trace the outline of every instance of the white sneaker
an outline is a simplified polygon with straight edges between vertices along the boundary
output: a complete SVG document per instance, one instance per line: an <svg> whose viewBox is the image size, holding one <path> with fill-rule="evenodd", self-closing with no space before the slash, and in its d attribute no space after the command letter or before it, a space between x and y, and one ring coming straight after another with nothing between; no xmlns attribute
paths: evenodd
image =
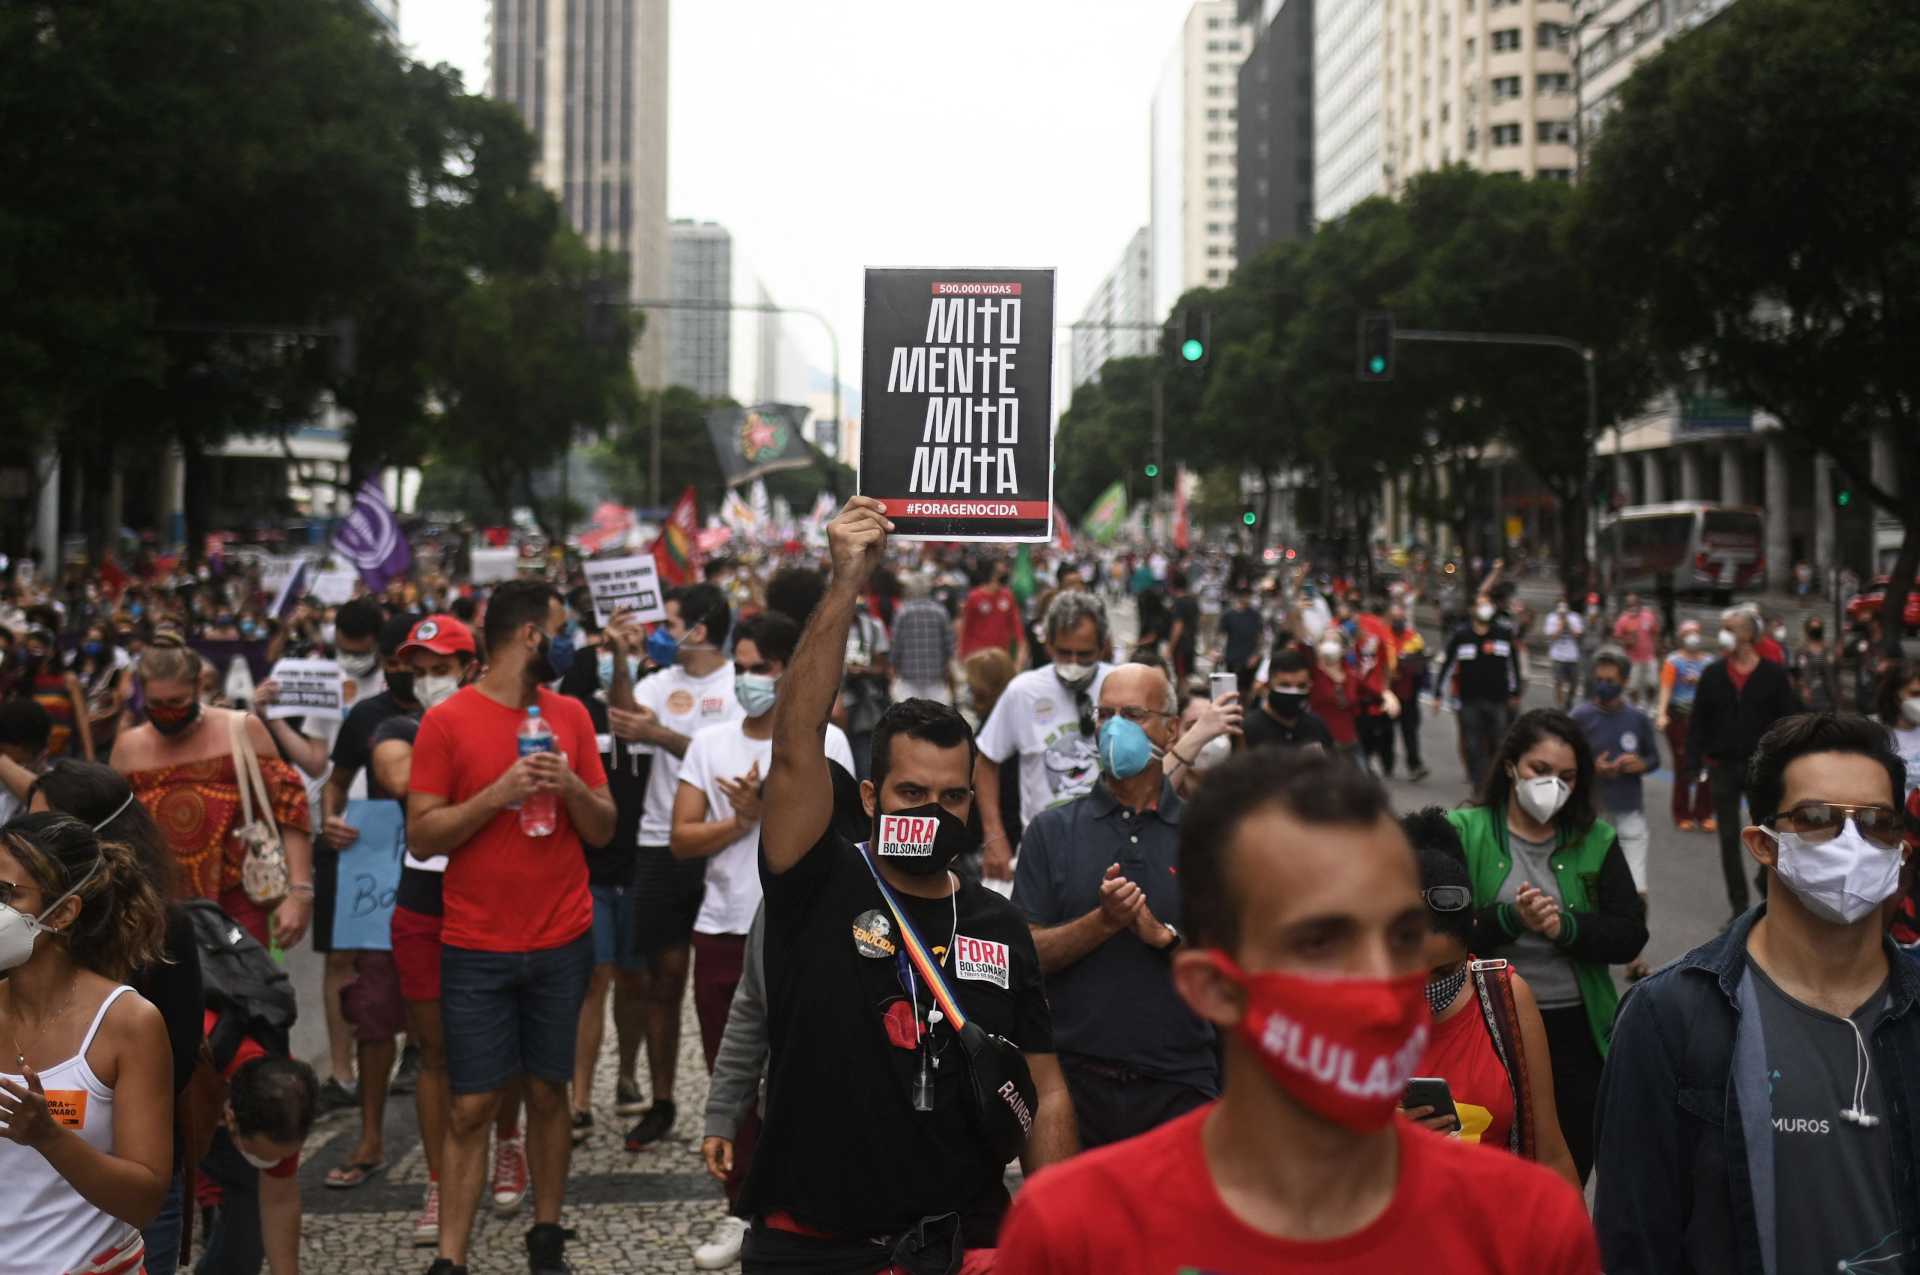
<svg viewBox="0 0 1920 1275"><path fill-rule="evenodd" d="M413 1242L415 1247L429 1247L437 1245L439 1237L440 1195L438 1182L429 1181L423 1210L413 1223Z"/></svg>
<svg viewBox="0 0 1920 1275"><path fill-rule="evenodd" d="M697 1270L721 1270L731 1266L740 1260L744 1238L750 1225L742 1219L729 1215L718 1221L708 1243L694 1249L693 1260Z"/></svg>
<svg viewBox="0 0 1920 1275"><path fill-rule="evenodd" d="M495 1154L492 1178L492 1200L496 1214L503 1217L510 1216L522 1206L528 1191L529 1177L524 1134L516 1137L495 1139Z"/></svg>

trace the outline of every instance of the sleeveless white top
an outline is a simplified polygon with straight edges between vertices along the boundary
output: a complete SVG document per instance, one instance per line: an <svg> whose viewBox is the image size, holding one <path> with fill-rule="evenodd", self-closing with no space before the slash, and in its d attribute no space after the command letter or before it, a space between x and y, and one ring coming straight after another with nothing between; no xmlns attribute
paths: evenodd
<svg viewBox="0 0 1920 1275"><path fill-rule="evenodd" d="M71 1272L106 1275L140 1272L145 1262L139 1232L126 1222L105 1213L83 1198L37 1150L0 1138L0 1242L0 1268L23 1275L66 1275ZM75 1056L39 1074L54 1119L75 1132L89 1145L107 1154L113 1151L113 1091L99 1081L85 1058L111 1005L133 988L116 987L100 1006ZM25 1077L0 1069L0 1076L24 1087Z"/></svg>

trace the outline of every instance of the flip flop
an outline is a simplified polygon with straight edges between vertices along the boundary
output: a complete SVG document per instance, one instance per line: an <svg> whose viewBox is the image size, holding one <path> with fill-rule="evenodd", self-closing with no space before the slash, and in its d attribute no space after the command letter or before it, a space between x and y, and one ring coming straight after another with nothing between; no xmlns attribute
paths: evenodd
<svg viewBox="0 0 1920 1275"><path fill-rule="evenodd" d="M354 1162L329 1171L324 1180L324 1184L328 1189L348 1190L360 1187L387 1168L385 1160L376 1162Z"/></svg>

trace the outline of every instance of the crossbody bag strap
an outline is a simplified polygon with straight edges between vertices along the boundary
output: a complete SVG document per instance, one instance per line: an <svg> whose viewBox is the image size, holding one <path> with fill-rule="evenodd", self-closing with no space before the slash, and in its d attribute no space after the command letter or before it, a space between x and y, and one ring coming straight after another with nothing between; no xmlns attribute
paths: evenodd
<svg viewBox="0 0 1920 1275"><path fill-rule="evenodd" d="M867 867L894 919L909 960L918 976L926 982L932 995L957 1034L965 1038L968 1027L967 1016L947 984L938 964L932 957L931 952L902 908L893 892L880 875L864 845L856 848L863 863Z"/></svg>
<svg viewBox="0 0 1920 1275"><path fill-rule="evenodd" d="M244 714L236 714L233 721L236 768L244 771L239 777L243 800L243 826L255 822L253 807L257 803L259 820L269 829L276 844L280 840L277 822L273 817L273 805L260 762L247 730L247 722ZM250 788L253 795L253 801L244 800Z"/></svg>

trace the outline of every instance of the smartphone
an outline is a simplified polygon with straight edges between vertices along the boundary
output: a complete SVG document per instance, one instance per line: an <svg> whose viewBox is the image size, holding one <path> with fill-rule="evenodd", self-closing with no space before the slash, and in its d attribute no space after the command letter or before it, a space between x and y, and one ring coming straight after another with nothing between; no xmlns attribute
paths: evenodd
<svg viewBox="0 0 1920 1275"><path fill-rule="evenodd" d="M1447 1115L1452 1117L1456 1129L1460 1127L1458 1113L1447 1082L1444 1078L1430 1077L1415 1077L1408 1080L1402 1105L1406 1108L1431 1107L1433 1115Z"/></svg>
<svg viewBox="0 0 1920 1275"><path fill-rule="evenodd" d="M1239 686L1236 674L1229 672L1215 672L1210 675L1210 698L1217 703L1225 696L1238 693Z"/></svg>

